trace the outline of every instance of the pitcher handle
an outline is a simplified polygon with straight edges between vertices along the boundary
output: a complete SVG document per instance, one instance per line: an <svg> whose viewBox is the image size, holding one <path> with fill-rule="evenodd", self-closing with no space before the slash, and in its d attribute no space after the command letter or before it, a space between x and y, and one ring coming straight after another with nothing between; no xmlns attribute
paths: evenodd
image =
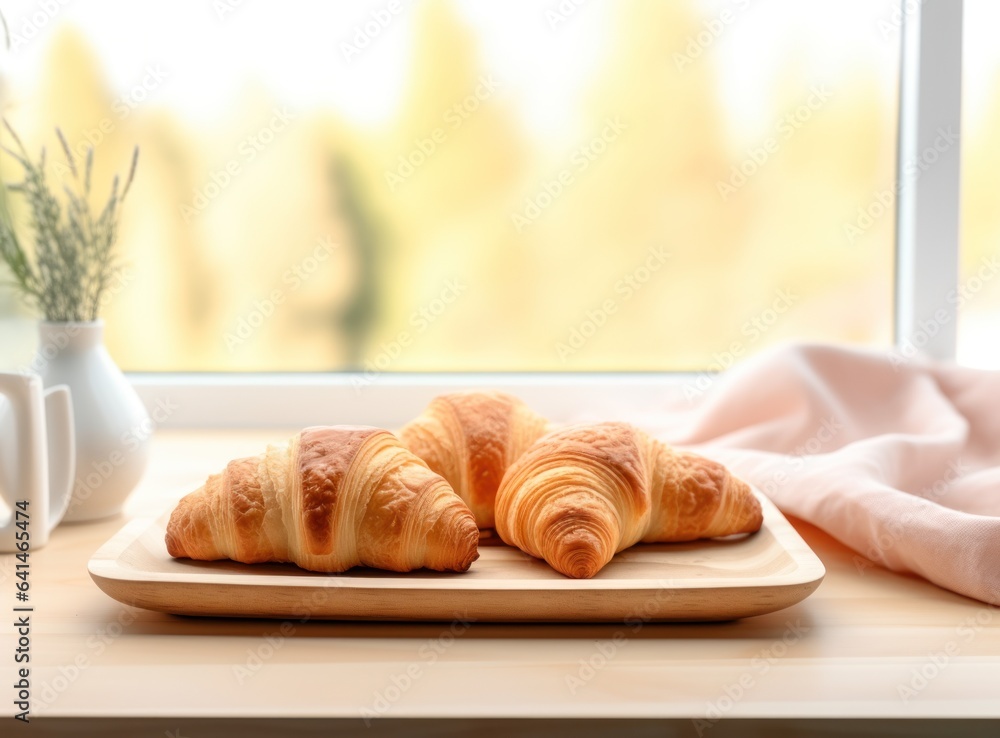
<svg viewBox="0 0 1000 738"><path fill-rule="evenodd" d="M76 473L76 451L73 411L69 387L65 385L55 385L44 392L47 432L49 491L49 515L48 528L50 532L61 521L69 506Z"/></svg>
<svg viewBox="0 0 1000 738"><path fill-rule="evenodd" d="M39 520L40 525L32 529L30 540L32 547L44 545L48 538L48 528L45 524L48 514L46 452L45 445L41 379L34 375L12 374L0 374L0 395L4 395L9 403L13 429L13 442L16 448L15 469L7 480L15 486L6 490L11 511L8 521L0 521L0 553L19 551L17 534L21 531L17 525L18 518L14 504L22 500L27 504L24 510L31 520Z"/></svg>

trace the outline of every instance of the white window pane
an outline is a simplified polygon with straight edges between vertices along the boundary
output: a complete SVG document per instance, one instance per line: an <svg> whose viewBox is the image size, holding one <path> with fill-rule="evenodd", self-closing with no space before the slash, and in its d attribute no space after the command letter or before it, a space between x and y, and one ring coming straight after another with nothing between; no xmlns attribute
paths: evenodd
<svg viewBox="0 0 1000 738"><path fill-rule="evenodd" d="M961 363L984 368L1000 369L1000 223L1000 188L996 185L1000 165L1000 140L997 135L1000 125L1000 46L996 44L995 31L1000 21L1000 4L986 0L966 0L964 10L962 148L961 278L954 298L959 308L958 337L958 358Z"/></svg>

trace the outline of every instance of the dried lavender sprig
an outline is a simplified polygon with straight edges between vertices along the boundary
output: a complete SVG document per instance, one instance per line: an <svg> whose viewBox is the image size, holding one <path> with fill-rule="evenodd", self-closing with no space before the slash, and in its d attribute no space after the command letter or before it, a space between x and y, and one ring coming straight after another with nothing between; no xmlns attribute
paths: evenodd
<svg viewBox="0 0 1000 738"><path fill-rule="evenodd" d="M62 147L68 163L71 172L76 179L78 179L78 175L73 155L71 150L60 128L56 127L56 133L59 141Z"/></svg>
<svg viewBox="0 0 1000 738"><path fill-rule="evenodd" d="M32 161L21 141L7 121L2 121L21 152L0 146L24 167L25 180L7 186L7 191L22 194L29 207L29 225L34 235L33 259L22 247L8 217L0 217L0 254L10 269L16 285L27 300L37 306L49 320L75 321L96 319L102 299L117 267L114 251L118 230L119 205L134 180L139 150L134 150L125 189L119 194L119 179L115 177L107 203L96 218L88 200L93 163L93 149L88 150L84 173L83 195L70 188L64 188L67 198L65 210L54 196L45 176L45 152L43 148L37 163ZM75 178L79 181L71 151L62 132L56 132ZM0 200L0 216L5 207Z"/></svg>

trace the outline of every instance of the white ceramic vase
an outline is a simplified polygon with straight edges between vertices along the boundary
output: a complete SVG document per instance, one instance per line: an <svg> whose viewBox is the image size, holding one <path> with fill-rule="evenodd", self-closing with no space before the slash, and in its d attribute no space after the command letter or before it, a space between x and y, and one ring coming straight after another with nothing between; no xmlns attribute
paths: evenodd
<svg viewBox="0 0 1000 738"><path fill-rule="evenodd" d="M70 388L76 443L76 475L64 522L81 522L109 517L121 511L126 499L139 483L148 463L152 424L143 403L105 349L103 342L104 321L76 323L46 322L39 323L39 346L31 369L41 375L45 387L63 384Z"/></svg>

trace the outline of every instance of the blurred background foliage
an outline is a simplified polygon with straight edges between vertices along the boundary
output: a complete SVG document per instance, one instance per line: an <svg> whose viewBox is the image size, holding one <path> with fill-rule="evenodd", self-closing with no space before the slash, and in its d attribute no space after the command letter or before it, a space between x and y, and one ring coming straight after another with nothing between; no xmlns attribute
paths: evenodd
<svg viewBox="0 0 1000 738"><path fill-rule="evenodd" d="M24 14L10 19L15 63L2 73L6 114L30 148L53 147L52 126L60 125L77 151L96 145L95 183L108 183L138 143L143 157L121 228L122 281L105 311L108 348L124 368L137 371L516 370L687 370L719 367L789 338L887 347L892 340L894 218L890 211L852 235L849 229L895 179L898 64L898 3L658 0L486 4L452 0L335 4L247 2L231 8L186 2L134 10L109 0L62 9L27 40ZM969 124L965 145L963 257L970 269L996 250L1000 212L995 202L1000 100L995 94ZM0 291L0 336L12 356L34 345L30 322L5 288ZM1000 289L991 283L970 306L962 340L978 347L1000 306ZM257 74L234 53L241 50L274 74ZM733 169L754 170L741 185ZM11 161L1 160L4 178L12 179Z"/></svg>

